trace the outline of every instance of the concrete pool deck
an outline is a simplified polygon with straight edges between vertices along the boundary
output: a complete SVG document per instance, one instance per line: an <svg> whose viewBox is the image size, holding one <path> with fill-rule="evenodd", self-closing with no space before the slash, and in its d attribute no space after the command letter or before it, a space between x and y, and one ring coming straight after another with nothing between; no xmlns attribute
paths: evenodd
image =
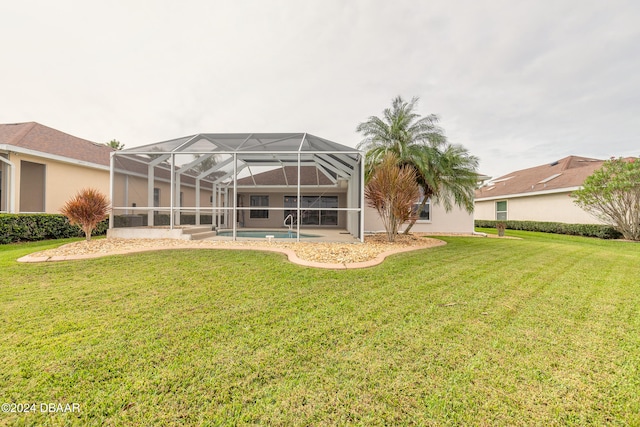
<svg viewBox="0 0 640 427"><path fill-rule="evenodd" d="M134 239L138 238L153 239L210 240L218 240L233 241L232 236L218 236L215 232L211 230L211 226L202 225L204 226L177 226L172 229L166 226L148 227L133 227L115 228L107 230L107 237L112 238ZM301 227L300 231L301 235L312 235L315 237L301 237L299 242L325 242L348 243L357 243L361 241L356 238L345 229L333 228L313 228ZM244 231L246 232L270 230L274 233L280 233L287 232L288 228L237 228L238 232ZM266 238L244 237L237 237L235 241L266 241ZM277 241L296 241L296 238L273 239ZM231 229L224 229L220 231L228 232ZM296 228L292 229L295 233Z"/></svg>
<svg viewBox="0 0 640 427"><path fill-rule="evenodd" d="M344 229L331 229L309 228L301 228L300 233L301 233L300 242L321 242L344 243L360 243L360 241ZM236 237L237 241L266 241L266 238L242 237ZM232 236L214 236L207 239L212 240L225 240L232 241ZM273 239L277 241L288 242L295 242L297 238L287 238L283 239ZM273 229L273 233L280 233L287 232L287 229ZM251 228L240 228L236 231L255 231ZM303 235L312 235L315 237L303 237ZM297 232L294 228L293 233ZM260 229L261 231L268 229Z"/></svg>

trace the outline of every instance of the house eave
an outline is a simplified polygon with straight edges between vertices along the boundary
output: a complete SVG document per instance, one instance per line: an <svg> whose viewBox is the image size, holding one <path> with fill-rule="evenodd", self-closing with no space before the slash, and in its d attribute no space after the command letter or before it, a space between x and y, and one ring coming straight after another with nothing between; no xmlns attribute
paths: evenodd
<svg viewBox="0 0 640 427"><path fill-rule="evenodd" d="M110 169L109 165L104 165L71 158L63 156L27 149L21 147L5 144L0 144L0 151L4 151L10 153L24 154L27 155L44 158L48 160L52 160L64 163L96 169L106 171L108 172Z"/></svg>
<svg viewBox="0 0 640 427"><path fill-rule="evenodd" d="M539 196L553 194L564 193L573 191L577 190L581 188L580 186L576 186L572 187L567 187L550 190L539 191L522 193L497 195L489 197L476 198L475 201L477 202L499 200L503 200L507 199L527 197L534 196Z"/></svg>

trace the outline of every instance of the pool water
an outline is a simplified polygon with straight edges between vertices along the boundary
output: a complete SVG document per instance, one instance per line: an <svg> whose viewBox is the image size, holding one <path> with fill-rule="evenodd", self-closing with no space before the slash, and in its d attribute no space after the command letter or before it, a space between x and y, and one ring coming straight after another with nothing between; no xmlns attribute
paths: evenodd
<svg viewBox="0 0 640 427"><path fill-rule="evenodd" d="M253 230L249 231L245 230L241 230L236 232L236 237L253 238L266 238L267 235L274 236L275 239L282 238L296 238L298 234L294 231L291 232L287 231L280 231L258 230ZM232 230L225 230L223 231L218 231L217 236L223 236L232 237L233 235ZM309 234L300 233L300 238L312 238L319 237L321 236Z"/></svg>

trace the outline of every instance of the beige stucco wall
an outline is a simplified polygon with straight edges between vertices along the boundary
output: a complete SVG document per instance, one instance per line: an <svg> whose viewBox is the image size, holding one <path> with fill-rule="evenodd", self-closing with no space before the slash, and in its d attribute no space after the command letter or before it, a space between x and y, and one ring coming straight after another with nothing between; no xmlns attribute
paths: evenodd
<svg viewBox="0 0 640 427"><path fill-rule="evenodd" d="M500 200L507 200L507 220L557 222L579 224L596 224L601 222L574 204L573 199L568 191L554 194L520 197ZM483 220L496 220L495 203L499 200L479 201L475 201L475 218Z"/></svg>
<svg viewBox="0 0 640 427"><path fill-rule="evenodd" d="M23 154L10 154L9 159L15 166L16 191L15 202L16 209L20 208L20 198L29 196L20 194L21 185L20 181L21 160L45 165L45 200L44 213L59 213L64 203L83 188L92 187L107 195L109 194L109 171L90 168L56 161L40 157Z"/></svg>
<svg viewBox="0 0 640 427"><path fill-rule="evenodd" d="M411 230L415 232L436 233L472 233L474 230L474 215L467 212L463 209L454 206L450 212L446 212L444 206L435 203L431 208L431 221L418 221ZM365 214L365 232L384 232L385 228L380 217L375 209L366 205ZM399 230L402 231L406 228L406 225Z"/></svg>
<svg viewBox="0 0 640 427"><path fill-rule="evenodd" d="M475 219L482 220L496 220L495 207L495 201L480 201L476 200L474 203L474 215Z"/></svg>

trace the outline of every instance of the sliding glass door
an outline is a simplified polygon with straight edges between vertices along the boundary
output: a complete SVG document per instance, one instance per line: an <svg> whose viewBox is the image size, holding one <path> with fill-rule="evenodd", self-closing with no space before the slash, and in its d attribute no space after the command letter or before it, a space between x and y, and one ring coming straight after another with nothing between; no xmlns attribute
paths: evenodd
<svg viewBox="0 0 640 427"><path fill-rule="evenodd" d="M338 210L338 196L302 196L300 204L301 209L300 222L301 225L338 226ZM284 218L291 214L297 222L296 216L297 200L297 196L284 196L284 207L289 209L284 210Z"/></svg>

